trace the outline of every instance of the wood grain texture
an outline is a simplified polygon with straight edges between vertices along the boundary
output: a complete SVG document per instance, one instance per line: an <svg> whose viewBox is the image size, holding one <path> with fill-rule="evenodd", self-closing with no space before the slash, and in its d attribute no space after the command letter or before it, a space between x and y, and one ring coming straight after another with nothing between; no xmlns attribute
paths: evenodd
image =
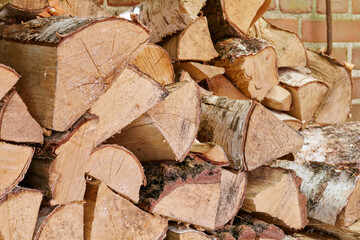
<svg viewBox="0 0 360 240"><path fill-rule="evenodd" d="M272 87L268 93L265 96L262 102L261 103L265 106L276 110L283 111L288 111L291 109L292 105L292 97L293 99L291 92L290 92L284 88L278 85Z"/></svg>
<svg viewBox="0 0 360 240"><path fill-rule="evenodd" d="M15 70L2 64L0 64L0 100L5 96L16 83L19 79L20 77L21 76L17 74Z"/></svg>
<svg viewBox="0 0 360 240"><path fill-rule="evenodd" d="M210 65L207 65L195 62L182 62L181 64L180 62L180 67L189 73L192 79L198 82L204 79L209 79L225 73L225 69L223 68Z"/></svg>
<svg viewBox="0 0 360 240"><path fill-rule="evenodd" d="M59 1L61 9L65 11L67 16L68 15L80 17L110 17L111 15L103 9L93 0L61 0Z"/></svg>

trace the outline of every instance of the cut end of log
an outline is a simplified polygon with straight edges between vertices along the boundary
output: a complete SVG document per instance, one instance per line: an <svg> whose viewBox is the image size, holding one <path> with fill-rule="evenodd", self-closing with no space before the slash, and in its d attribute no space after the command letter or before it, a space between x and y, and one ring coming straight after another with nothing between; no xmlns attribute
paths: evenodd
<svg viewBox="0 0 360 240"><path fill-rule="evenodd" d="M16 83L19 80L20 76L12 69L2 64L0 64L0 100L5 96Z"/></svg>
<svg viewBox="0 0 360 240"><path fill-rule="evenodd" d="M261 103L265 106L276 110L283 111L288 111L291 109L292 103L292 95L289 91L282 87L278 85L277 85L273 87L272 87L269 92L265 95L265 97Z"/></svg>

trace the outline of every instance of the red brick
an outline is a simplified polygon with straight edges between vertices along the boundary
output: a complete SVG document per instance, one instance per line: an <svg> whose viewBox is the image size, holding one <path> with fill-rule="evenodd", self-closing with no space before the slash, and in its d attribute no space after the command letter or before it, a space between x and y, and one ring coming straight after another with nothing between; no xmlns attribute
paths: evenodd
<svg viewBox="0 0 360 240"><path fill-rule="evenodd" d="M266 19L268 22L280 28L296 33L298 33L298 20L294 19Z"/></svg>
<svg viewBox="0 0 360 240"><path fill-rule="evenodd" d="M270 6L269 6L268 10L271 11L276 9L276 0L271 0Z"/></svg>
<svg viewBox="0 0 360 240"><path fill-rule="evenodd" d="M353 89L352 98L355 99L360 98L360 78L354 78L352 79L353 81Z"/></svg>
<svg viewBox="0 0 360 240"><path fill-rule="evenodd" d="M352 117L348 120L351 121L360 121L360 104L355 104L357 105L352 105L351 111L351 115Z"/></svg>
<svg viewBox="0 0 360 240"><path fill-rule="evenodd" d="M312 0L280 0L280 9L282 12L289 13L307 13L312 11Z"/></svg>
<svg viewBox="0 0 360 240"><path fill-rule="evenodd" d="M348 12L348 0L331 0L331 7L332 13L344 13ZM322 14L326 13L326 0L318 0L317 3L317 12Z"/></svg>
<svg viewBox="0 0 360 240"><path fill-rule="evenodd" d="M350 21L341 20L337 21L333 21L333 42L356 42L360 41L360 21ZM302 34L304 42L326 42L326 21L310 20L304 20L302 24Z"/></svg>
<svg viewBox="0 0 360 240"><path fill-rule="evenodd" d="M109 6L134 6L138 4L139 4L145 0L107 0Z"/></svg>
<svg viewBox="0 0 360 240"><path fill-rule="evenodd" d="M356 14L360 13L360 0L352 0L352 5L353 13L357 13Z"/></svg>
<svg viewBox="0 0 360 240"><path fill-rule="evenodd" d="M360 48L354 48L352 54L352 63L355 64L355 68L356 70L360 70Z"/></svg>
<svg viewBox="0 0 360 240"><path fill-rule="evenodd" d="M331 56L333 57L337 60L342 63L348 60L347 57L347 49L345 48L336 48L332 50Z"/></svg>

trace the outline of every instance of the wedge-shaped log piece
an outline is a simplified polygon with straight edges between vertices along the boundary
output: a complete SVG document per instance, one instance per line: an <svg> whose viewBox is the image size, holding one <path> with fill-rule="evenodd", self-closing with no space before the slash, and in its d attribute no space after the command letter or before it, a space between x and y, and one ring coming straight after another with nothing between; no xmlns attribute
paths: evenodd
<svg viewBox="0 0 360 240"><path fill-rule="evenodd" d="M142 5L140 15L140 21L151 30L150 42L158 42L162 40L165 36L173 34L184 29L189 25L195 20L197 19L197 16L201 9L204 5L206 0L162 0L146 0Z"/></svg>
<svg viewBox="0 0 360 240"><path fill-rule="evenodd" d="M201 143L196 140L195 140L191 147L190 151L192 155L198 156L206 161L208 161L215 165L228 166L230 163L223 148L220 146L215 144L209 143Z"/></svg>
<svg viewBox="0 0 360 240"><path fill-rule="evenodd" d="M100 144L113 135L121 131L126 126L161 101L168 95L167 91L162 88L160 84L155 81L147 75L141 72L135 67L130 65L126 68L110 87L94 104L89 111L92 114L99 116L99 121L92 138L95 146Z"/></svg>
<svg viewBox="0 0 360 240"><path fill-rule="evenodd" d="M288 68L284 68L279 70L279 74L280 82L291 92L293 100L293 104L292 109L287 113L290 115L306 123L311 119L314 114L320 103L323 99L328 90L328 85L324 81L317 79L313 77L308 73L303 70L297 70Z"/></svg>
<svg viewBox="0 0 360 240"><path fill-rule="evenodd" d="M9 144L4 142L0 142L0 199L5 195L11 191L19 182L23 180L24 176L28 169L34 153L34 149L32 147Z"/></svg>
<svg viewBox="0 0 360 240"><path fill-rule="evenodd" d="M211 240L210 236L208 236L204 233L193 229L183 229L172 226L171 225L168 229L165 240Z"/></svg>
<svg viewBox="0 0 360 240"><path fill-rule="evenodd" d="M302 136L277 118L268 110L261 105L253 101L241 100L230 100L223 97L211 96L203 97L201 123L198 140L202 142L213 142L223 147L228 157L232 167L238 170L252 170L271 161L301 148L303 141Z"/></svg>
<svg viewBox="0 0 360 240"><path fill-rule="evenodd" d="M97 123L98 119L95 115L85 114L69 131L62 133L55 133L45 140L45 145L37 153L33 160L28 173L26 181L33 187L45 191L46 197L52 199L50 202L51 205L64 204L74 201L82 201L85 193L86 182L84 177L86 170L86 165L89 161L90 156L93 146L92 135Z"/></svg>
<svg viewBox="0 0 360 240"><path fill-rule="evenodd" d="M0 64L0 100L7 94L16 83L19 79L20 77L16 72L16 71L2 64Z"/></svg>
<svg viewBox="0 0 360 240"><path fill-rule="evenodd" d="M312 122L320 124L331 124L344 123L346 120L350 111L352 91L351 76L350 70L335 60L323 54L316 53L308 50L307 52L308 58L308 66L311 70L312 74L315 78L326 82L329 88L327 92L318 107L312 119Z"/></svg>
<svg viewBox="0 0 360 240"><path fill-rule="evenodd" d="M39 124L35 121L29 113L27 108L23 101L16 91L14 90L6 95L0 102L0 139L6 141L18 142L23 143L43 143L44 138L43 135L43 130Z"/></svg>
<svg viewBox="0 0 360 240"><path fill-rule="evenodd" d="M86 171L90 176L100 180L110 188L131 201L137 203L139 199L139 192L140 188L144 183L146 186L146 181L142 166L137 158L125 148L115 145L103 145L94 150L86 166Z"/></svg>
<svg viewBox="0 0 360 240"><path fill-rule="evenodd" d="M125 147L135 154L141 162L148 162L168 160L173 161L182 161L186 156L190 149L192 143L195 140L200 122L201 111L200 98L198 90L198 86L194 81L171 84L166 87L171 93L165 100L161 102L123 129L121 133L115 135L107 141L107 143L120 145Z"/></svg>
<svg viewBox="0 0 360 240"><path fill-rule="evenodd" d="M220 228L234 217L242 204L246 183L246 173L242 172L235 173L203 161L194 161L188 158L181 163L173 164L148 164L144 165L145 173L148 181L147 186L142 189L140 197L140 206L153 213L167 217L173 220L192 224L203 228L212 230Z"/></svg>
<svg viewBox="0 0 360 240"><path fill-rule="evenodd" d="M148 44L143 50L132 62L138 69L145 73L149 75L155 80L161 84L162 86L170 84L174 82L174 69L170 58L168 54L164 49L157 45L153 44Z"/></svg>
<svg viewBox="0 0 360 240"><path fill-rule="evenodd" d="M284 122L295 130L298 131L303 125L303 124L300 120L289 115L285 113L280 111L270 110L276 117Z"/></svg>
<svg viewBox="0 0 360 240"><path fill-rule="evenodd" d="M311 220L309 224L308 223L309 228L316 229L320 230L320 231L328 233L337 237L332 239L351 240L358 240L360 237L360 222L358 221L349 226L344 226L332 225L326 224L322 222L314 220ZM308 240L305 238L300 238L298 239L303 239ZM330 239L332 238L327 238L324 240ZM320 239L318 238L313 238L316 239Z"/></svg>
<svg viewBox="0 0 360 240"><path fill-rule="evenodd" d="M80 17L109 17L111 13L109 13L103 9L93 0L61 0L59 1L61 9L65 11L67 16L68 15Z"/></svg>
<svg viewBox="0 0 360 240"><path fill-rule="evenodd" d="M30 19L35 18L38 14L47 9L51 8L51 7L48 0L13 0L8 4L6 8L7 10L7 16L15 17L21 19Z"/></svg>
<svg viewBox="0 0 360 240"><path fill-rule="evenodd" d="M234 86L232 82L222 75L219 75L207 80L208 85L210 90L214 92L214 95L222 97L226 97L232 100L250 100L249 98L242 93L239 89Z"/></svg>
<svg viewBox="0 0 360 240"><path fill-rule="evenodd" d="M292 95L289 91L282 87L278 85L277 85L273 87L272 87L269 92L265 95L265 97L261 103L265 106L276 110L283 111L288 111L291 109L292 103Z"/></svg>
<svg viewBox="0 0 360 240"><path fill-rule="evenodd" d="M300 190L307 198L308 217L331 225L349 226L357 220L360 216L360 211L358 207L360 200L359 196L360 194L359 171L354 169L342 170L335 167L329 166L322 163L297 163L293 161L277 160L271 164L271 166L278 167L295 171L298 176L302 178Z"/></svg>
<svg viewBox="0 0 360 240"><path fill-rule="evenodd" d="M140 52L146 44L148 37L148 33L143 26L127 20L118 18L104 18L50 17L52 18L35 19L20 25L9 25L0 27L0 61L16 70L22 77L16 86L19 93L28 107L32 116L44 127L58 131L65 131L83 115L103 92L109 87L133 56ZM23 56L16 59L12 56L19 56Z"/></svg>
<svg viewBox="0 0 360 240"><path fill-rule="evenodd" d="M32 239L33 234L42 198L42 194L40 191L26 188L17 187L4 197L0 199L0 239L5 240L19 239L20 240Z"/></svg>
<svg viewBox="0 0 360 240"><path fill-rule="evenodd" d="M127 200L113 192L104 184L97 181L87 183L85 211L85 240L98 240L107 239L126 240L124 239L160 240L164 239L168 225L167 220L164 218L147 213L132 204Z"/></svg>
<svg viewBox="0 0 360 240"><path fill-rule="evenodd" d="M276 53L273 47L263 40L253 38L243 37L241 38L230 38L216 43L215 47L220 55L220 59L214 60L215 66L225 67L225 74L234 84L237 87L247 96L256 100L261 101L272 87L278 84L277 68L276 63Z"/></svg>
<svg viewBox="0 0 360 240"><path fill-rule="evenodd" d="M167 40L162 43L161 45L169 54L172 60L177 61L182 61L186 60L191 61L209 61L214 58L218 56L218 55L211 40L210 35L208 28L208 23L206 17L199 17L196 21L190 24L186 29Z"/></svg>
<svg viewBox="0 0 360 240"><path fill-rule="evenodd" d="M84 210L83 203L78 202L75 202L64 205L60 205L51 207L45 207L40 211L33 239L36 240L59 239L60 236L61 239L76 240L80 240L84 239Z"/></svg>
<svg viewBox="0 0 360 240"><path fill-rule="evenodd" d="M306 207L307 201L305 196L300 191L301 179L297 177L294 171L268 167L261 167L248 173L248 182L246 190L244 202L242 207L245 211L258 213L261 218L285 227L287 228L300 229L304 228L308 222L307 219L307 211Z"/></svg>
<svg viewBox="0 0 360 240"><path fill-rule="evenodd" d="M194 62L182 62L181 64L180 62L180 67L189 73L193 80L198 81L200 81L204 79L209 79L219 75L221 75L225 73L225 69L223 68L210 65L205 65L200 63Z"/></svg>
<svg viewBox="0 0 360 240"><path fill-rule="evenodd" d="M307 66L307 56L306 49L304 45L301 40L296 33L293 33L279 28L270 24L265 20L261 18L250 28L248 34L252 37L260 38L265 40L274 46L277 56L277 63L278 67L290 67Z"/></svg>

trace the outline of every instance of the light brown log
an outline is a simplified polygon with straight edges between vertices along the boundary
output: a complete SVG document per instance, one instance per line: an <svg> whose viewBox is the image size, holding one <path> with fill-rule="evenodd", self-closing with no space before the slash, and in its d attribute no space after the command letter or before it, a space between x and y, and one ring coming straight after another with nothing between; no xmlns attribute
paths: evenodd
<svg viewBox="0 0 360 240"><path fill-rule="evenodd" d="M297 131L303 126L303 124L300 120L289 115L283 112L272 110L270 110L275 116L284 122L292 128Z"/></svg>
<svg viewBox="0 0 360 240"><path fill-rule="evenodd" d="M208 28L208 23L206 17L200 17L192 23L185 29L169 39L164 41L161 45L169 54L169 55L173 61L209 61L214 58L218 56L218 55L211 40L210 35Z"/></svg>
<svg viewBox="0 0 360 240"><path fill-rule="evenodd" d="M215 66L225 67L225 76L234 83L234 85L238 88L247 96L256 100L261 101L272 87L278 84L277 68L276 63L276 53L273 47L263 40L253 38L244 37L240 38L230 38L216 43L215 48L220 53L220 58L214 61Z"/></svg>
<svg viewBox="0 0 360 240"><path fill-rule="evenodd" d="M11 191L19 182L23 180L24 176L28 169L33 156L34 150L32 147L24 146L9 144L4 142L0 142L0 199Z"/></svg>
<svg viewBox="0 0 360 240"><path fill-rule="evenodd" d="M326 82L329 88L329 89L325 96L318 107L312 119L312 123L323 124L331 124L344 123L346 120L350 111L352 86L351 81L350 70L335 60L323 54L316 53L311 51L307 51L308 59L308 66L311 70L313 76Z"/></svg>
<svg viewBox="0 0 360 240"><path fill-rule="evenodd" d="M205 79L209 79L225 73L225 69L223 68L210 65L207 65L195 62L182 62L181 64L180 62L180 67L189 73L192 79L198 82Z"/></svg>
<svg viewBox="0 0 360 240"><path fill-rule="evenodd" d="M137 158L133 154L123 147L115 145L102 145L93 151L89 160L86 165L86 170L87 174L101 181L113 190L119 194L133 202L137 203L139 199L139 190L142 185L146 185L146 181L142 166Z"/></svg>
<svg viewBox="0 0 360 240"><path fill-rule="evenodd" d="M274 46L277 56L277 63L278 67L288 67L307 66L307 56L306 49L304 45L298 35L289 31L281 29L269 23L264 19L260 18L249 30L248 34L252 37L260 38L265 40Z"/></svg>
<svg viewBox="0 0 360 240"><path fill-rule="evenodd" d="M40 211L34 235L34 240L62 239L73 240L80 240L84 239L83 227L84 223L84 210L83 203L77 202L73 202L65 205L60 205L52 207L45 207Z"/></svg>
<svg viewBox="0 0 360 240"><path fill-rule="evenodd" d="M291 92L293 101L292 109L287 113L290 115L306 123L311 119L319 105L323 99L328 90L328 86L327 83L318 78L318 79L312 77L310 73L304 72L307 70L297 70L288 68L284 68L279 70L279 74L280 82Z"/></svg>
<svg viewBox="0 0 360 240"><path fill-rule="evenodd" d="M145 172L148 183L141 193L140 200L140 206L153 213L161 215L171 219L171 220L195 225L205 229L214 230L222 227L235 216L242 203L246 184L246 173L242 172L233 172L222 168L202 161L195 161L187 158L185 161L179 164L161 164L160 166L155 164L148 164L144 165Z"/></svg>
<svg viewBox="0 0 360 240"><path fill-rule="evenodd" d="M272 87L268 93L265 96L262 102L261 103L265 106L276 110L283 111L288 111L291 109L292 103L292 94L287 90L279 85L275 85L277 86Z"/></svg>
<svg viewBox="0 0 360 240"><path fill-rule="evenodd" d="M214 95L222 97L226 97L232 100L251 100L246 96L237 88L225 77L223 75L219 75L207 80L209 87L210 90L214 92Z"/></svg>
<svg viewBox="0 0 360 240"><path fill-rule="evenodd" d="M27 108L23 101L16 91L12 89L0 102L0 139L6 141L16 142L21 143L43 143L44 138L43 135L43 130L39 124L35 121L29 113Z"/></svg>
<svg viewBox="0 0 360 240"><path fill-rule="evenodd" d="M68 15L80 17L107 17L112 16L107 12L103 9L93 0L61 0L59 1L61 9L63 9L66 13L66 15Z"/></svg>
<svg viewBox="0 0 360 240"><path fill-rule="evenodd" d="M50 4L49 4L48 0L12 0L7 6L7 16L12 17L18 18L23 20L24 19L30 19L34 18L40 13L47 9L51 8Z"/></svg>
<svg viewBox="0 0 360 240"><path fill-rule="evenodd" d="M198 91L198 85L193 81L168 85L167 88L171 93L165 100L161 102L123 129L121 133L115 135L106 142L108 143L121 145L125 147L135 154L141 162L149 162L169 160L170 161L182 161L186 156L189 151L192 144L196 137L200 121L201 109L199 92Z"/></svg>
<svg viewBox="0 0 360 240"><path fill-rule="evenodd" d="M107 0L108 7L109 6L134 6L139 4L145 1L143 0Z"/></svg>
<svg viewBox="0 0 360 240"><path fill-rule="evenodd" d="M358 221L349 226L339 226L335 225L335 226L323 223L319 221L313 220L311 220L309 224L309 228L313 229L317 229L324 232L331 234L337 237L332 239L336 240L338 239L345 240L358 240L360 237L360 222ZM306 240L306 238L300 238L298 239L302 239ZM331 239L329 237L325 239Z"/></svg>
<svg viewBox="0 0 360 240"><path fill-rule="evenodd" d="M283 240L339 240L335 236L327 234L324 234L324 232L320 232L320 233L315 232L311 233L303 232L297 233L297 232L288 237Z"/></svg>
<svg viewBox="0 0 360 240"><path fill-rule="evenodd" d="M138 55L132 62L139 70L149 75L163 86L174 82L174 71L172 63L170 58L168 54L164 49L157 45L153 44L148 44L143 51L138 54Z"/></svg>
<svg viewBox="0 0 360 240"><path fill-rule="evenodd" d="M193 81L193 80L189 73L186 71L182 69L181 68L180 72L176 73L175 78L175 82L180 82Z"/></svg>
<svg viewBox="0 0 360 240"><path fill-rule="evenodd" d="M105 184L101 184L97 182L91 182L87 184L85 211L85 239L88 240L105 239L128 240L134 239L149 240L161 240L165 238L166 232L168 225L166 219L158 216L147 213L138 208L125 199L111 191Z"/></svg>
<svg viewBox="0 0 360 240"><path fill-rule="evenodd" d="M65 131L85 113L96 100L111 84L118 76L128 63L147 43L148 33L143 26L120 18L110 18L106 19L100 18L52 17L54 18L34 19L24 24L4 26L0 27L0 61L15 69L22 76L16 87L20 95L28 107L32 116L44 127L58 131Z"/></svg>
<svg viewBox="0 0 360 240"><path fill-rule="evenodd" d="M206 0L150 0L146 0L142 5L140 16L140 21L151 30L150 42L158 42L162 40L165 36L173 34L184 29L189 25L195 20L197 19L197 16L201 9L204 5Z"/></svg>
<svg viewBox="0 0 360 240"><path fill-rule="evenodd" d="M211 238L204 233L193 229L182 229L172 226L171 225L168 229L165 240L210 240Z"/></svg>
<svg viewBox="0 0 360 240"><path fill-rule="evenodd" d="M299 134L277 118L261 105L253 101L241 100L230 100L226 98L213 96L203 97L201 122L198 140L202 142L213 142L223 147L233 168L239 170L252 170L271 161L301 148L303 140L300 134Z"/></svg>
<svg viewBox="0 0 360 240"><path fill-rule="evenodd" d="M220 146L215 144L209 143L201 143L196 140L195 140L190 149L190 154L193 154L205 160L210 162L215 165L228 166L230 163L223 148Z"/></svg>
<svg viewBox="0 0 360 240"><path fill-rule="evenodd" d="M12 239L23 240L32 239L33 234L42 198L42 194L40 191L26 188L17 187L7 194L7 195L0 199L0 239L5 240L14 240Z"/></svg>
<svg viewBox="0 0 360 240"><path fill-rule="evenodd" d="M306 207L307 201L306 197L300 192L301 179L297 177L294 171L290 171L278 168L262 167L248 173L248 182L245 194L244 202L242 207L245 211L258 213L258 216L265 220L282 226L287 228L298 229L304 228L308 222L307 217L307 211Z"/></svg>
<svg viewBox="0 0 360 240"><path fill-rule="evenodd" d="M20 75L17 74L16 71L2 64L0 64L0 100L7 94L20 78Z"/></svg>

